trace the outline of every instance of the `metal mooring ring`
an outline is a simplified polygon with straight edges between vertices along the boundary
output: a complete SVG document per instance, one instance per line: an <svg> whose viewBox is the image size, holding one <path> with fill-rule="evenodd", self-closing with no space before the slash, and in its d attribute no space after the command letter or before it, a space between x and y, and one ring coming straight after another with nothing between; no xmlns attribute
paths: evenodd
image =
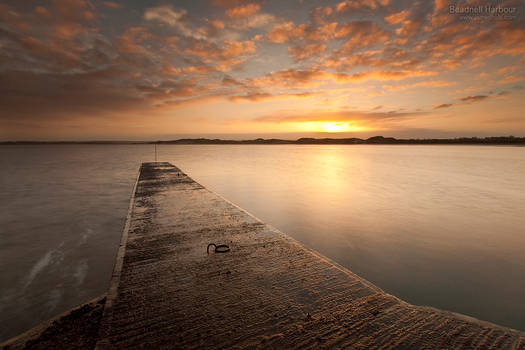
<svg viewBox="0 0 525 350"><path fill-rule="evenodd" d="M214 248L214 252L217 253L225 253L230 251L230 247L228 245L224 244L217 245L213 243L209 243L207 247L207 254L209 254L209 250L210 246L213 246Z"/></svg>

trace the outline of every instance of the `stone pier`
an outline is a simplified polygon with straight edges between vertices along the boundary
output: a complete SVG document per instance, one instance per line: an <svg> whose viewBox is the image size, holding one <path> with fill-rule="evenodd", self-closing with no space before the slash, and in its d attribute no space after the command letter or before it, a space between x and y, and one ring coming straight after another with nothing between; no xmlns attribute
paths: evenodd
<svg viewBox="0 0 525 350"><path fill-rule="evenodd" d="M131 348L209 349L224 348L308 349L525 349L525 333L460 315L431 308L411 305L387 293L327 258L309 249L194 181L178 168L168 163L158 162L142 164L130 204L130 208L109 289L100 328L96 349ZM229 245L231 251L223 253L206 252L209 243Z"/></svg>

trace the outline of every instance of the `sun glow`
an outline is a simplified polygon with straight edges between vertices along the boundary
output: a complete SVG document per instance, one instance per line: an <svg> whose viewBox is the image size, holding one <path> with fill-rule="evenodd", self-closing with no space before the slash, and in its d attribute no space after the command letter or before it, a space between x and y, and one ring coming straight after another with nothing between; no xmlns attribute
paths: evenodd
<svg viewBox="0 0 525 350"><path fill-rule="evenodd" d="M356 132L367 131L371 129L365 126L357 125L350 121L304 121L306 122L289 123L290 129L294 131L315 132L335 133L352 132Z"/></svg>
<svg viewBox="0 0 525 350"><path fill-rule="evenodd" d="M330 132L340 132L349 131L350 127L347 123L339 122L328 122L320 124L323 130L323 131Z"/></svg>
<svg viewBox="0 0 525 350"><path fill-rule="evenodd" d="M330 132L330 133L345 132L349 132L362 131L367 129L367 128L359 126L354 125L348 122L321 122L320 125L319 131Z"/></svg>

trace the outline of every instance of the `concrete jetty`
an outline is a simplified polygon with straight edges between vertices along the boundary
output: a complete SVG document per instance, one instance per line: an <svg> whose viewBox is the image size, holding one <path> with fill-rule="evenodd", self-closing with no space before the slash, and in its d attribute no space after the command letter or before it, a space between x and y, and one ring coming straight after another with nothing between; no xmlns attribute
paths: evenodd
<svg viewBox="0 0 525 350"><path fill-rule="evenodd" d="M411 305L389 294L323 256L307 248L197 183L175 166L162 162L142 164L130 204L130 208L101 321L96 349L129 348L233 348L320 349L324 348L385 349L525 349L525 333L484 322L465 316L432 308ZM224 253L205 252L209 243L229 245L231 251Z"/></svg>

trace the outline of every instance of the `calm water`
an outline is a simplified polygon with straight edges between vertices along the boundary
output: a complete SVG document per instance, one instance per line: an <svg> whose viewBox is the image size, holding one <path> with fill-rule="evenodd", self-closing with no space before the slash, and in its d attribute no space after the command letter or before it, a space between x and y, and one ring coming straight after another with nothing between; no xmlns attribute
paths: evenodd
<svg viewBox="0 0 525 350"><path fill-rule="evenodd" d="M159 160L173 162L199 182L312 248L324 254L400 298L419 305L429 305L466 314L525 331L525 214L525 147L425 146L246 146L159 146ZM45 146L0 146L0 339L4 340L78 304L102 294L106 291L121 233L131 190L141 161L152 161L153 145L49 145Z"/></svg>

